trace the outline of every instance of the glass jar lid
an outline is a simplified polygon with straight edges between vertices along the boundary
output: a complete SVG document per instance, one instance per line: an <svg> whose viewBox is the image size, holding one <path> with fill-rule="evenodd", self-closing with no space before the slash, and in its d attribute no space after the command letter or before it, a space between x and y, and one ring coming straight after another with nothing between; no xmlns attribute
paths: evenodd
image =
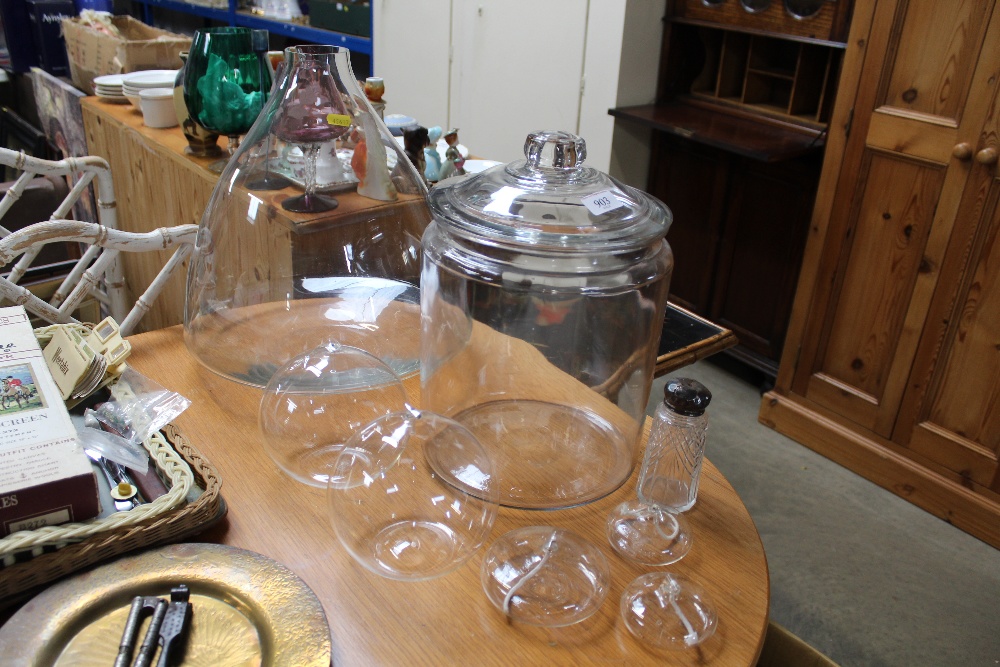
<svg viewBox="0 0 1000 667"><path fill-rule="evenodd" d="M436 219L446 224L452 232L464 237L500 247L526 247L557 252L639 250L664 238L672 219L669 209L658 200L595 169L585 166L586 146L582 138L563 131L539 131L528 135L524 148L525 159L493 167L478 174L434 187L429 195L430 207Z"/></svg>

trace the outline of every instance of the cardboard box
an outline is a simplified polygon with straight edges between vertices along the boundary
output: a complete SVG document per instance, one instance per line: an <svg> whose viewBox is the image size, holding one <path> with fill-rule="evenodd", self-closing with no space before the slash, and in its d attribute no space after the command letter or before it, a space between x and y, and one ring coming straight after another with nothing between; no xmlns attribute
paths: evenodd
<svg viewBox="0 0 1000 667"><path fill-rule="evenodd" d="M326 0L311 0L309 6L309 22L311 26L353 35L371 37L371 8L369 4L350 4L352 3Z"/></svg>
<svg viewBox="0 0 1000 667"><path fill-rule="evenodd" d="M116 16L111 20L121 33L122 37L114 37L82 24L78 18L66 19L62 25L69 59L71 78L76 86L90 95L94 94L93 79L98 76L152 69L178 69L183 65L178 53L191 49L191 38L182 35L151 27L129 16Z"/></svg>
<svg viewBox="0 0 1000 667"><path fill-rule="evenodd" d="M0 537L19 531L92 518L100 512L97 482L88 458L76 442L76 431L34 334L23 306L0 308L0 484Z"/></svg>

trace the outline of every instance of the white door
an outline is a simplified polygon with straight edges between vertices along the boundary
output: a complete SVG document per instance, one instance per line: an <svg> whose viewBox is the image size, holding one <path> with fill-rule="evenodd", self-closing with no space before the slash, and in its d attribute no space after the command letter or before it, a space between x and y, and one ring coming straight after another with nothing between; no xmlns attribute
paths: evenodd
<svg viewBox="0 0 1000 667"><path fill-rule="evenodd" d="M475 156L507 162L523 157L524 139L529 132L544 129L577 131L587 18L587 2L575 0L455 0L452 9L452 58L449 124L459 129L459 139Z"/></svg>
<svg viewBox="0 0 1000 667"><path fill-rule="evenodd" d="M413 117L425 127L448 124L450 27L452 0L375 0L373 7L373 74L386 80L386 114L401 114Z"/></svg>

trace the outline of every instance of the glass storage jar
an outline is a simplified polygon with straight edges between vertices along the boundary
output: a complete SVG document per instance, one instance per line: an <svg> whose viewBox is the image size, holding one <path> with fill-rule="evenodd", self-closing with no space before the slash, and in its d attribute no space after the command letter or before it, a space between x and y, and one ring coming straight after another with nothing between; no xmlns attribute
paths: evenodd
<svg viewBox="0 0 1000 667"><path fill-rule="evenodd" d="M470 429L493 456L502 505L521 508L554 509L587 503L613 492L626 480L635 465L674 259L665 238L672 214L661 202L583 164L586 152L584 139L568 133L547 131L528 135L524 159L435 187L428 196L433 220L423 236L421 369L422 407L453 418Z"/></svg>
<svg viewBox="0 0 1000 667"><path fill-rule="evenodd" d="M357 347L379 358L401 377L416 375L419 361L420 312L419 308L420 238L430 219L424 182L369 103L351 69L348 50L334 46L312 45L286 48L282 74L262 112L222 174L202 218L188 274L184 337L192 354L209 369L233 380L261 387L298 355L328 343ZM276 176L286 177L275 187Z"/></svg>

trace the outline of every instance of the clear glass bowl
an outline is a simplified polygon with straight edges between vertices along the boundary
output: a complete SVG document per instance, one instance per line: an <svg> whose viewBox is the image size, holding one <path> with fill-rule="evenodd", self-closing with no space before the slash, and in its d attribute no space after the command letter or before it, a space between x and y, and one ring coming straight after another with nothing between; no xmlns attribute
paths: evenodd
<svg viewBox="0 0 1000 667"><path fill-rule="evenodd" d="M192 354L207 368L229 379L261 387L289 360L330 340L366 350L384 361L400 378L417 373L419 365L419 311L420 239L430 218L424 182L366 99L353 74L348 50L331 46L303 46L286 49L282 73L265 106L221 176L203 216L188 272L184 338ZM285 177L285 187L265 186L276 174Z"/></svg>
<svg viewBox="0 0 1000 667"><path fill-rule="evenodd" d="M461 566L483 545L491 530L498 510L498 492L493 466L487 452L467 428L442 416L410 409L381 417L364 427L348 441L337 461L327 494L331 521L340 542L359 563L376 574L396 580L420 580L441 576Z"/></svg>
<svg viewBox="0 0 1000 667"><path fill-rule="evenodd" d="M718 617L715 608L701 587L687 579L670 573L660 572L640 576L627 586L621 598L621 613L627 628L636 638L654 648L672 650L693 648L712 636L717 629Z"/></svg>
<svg viewBox="0 0 1000 667"><path fill-rule="evenodd" d="M346 442L364 426L382 416L403 410L407 404L407 397L401 381L390 368L376 357L360 349L331 342L295 358L272 376L264 391L259 410L259 426L267 453L280 469L296 481L326 489L334 465Z"/></svg>
<svg viewBox="0 0 1000 667"><path fill-rule="evenodd" d="M530 526L508 532L491 545L484 558L481 569L481 580L484 591L492 603L510 619L533 625L559 627L581 622L595 613L606 598L610 582L610 569L606 558L596 546L572 532L547 526Z"/></svg>

